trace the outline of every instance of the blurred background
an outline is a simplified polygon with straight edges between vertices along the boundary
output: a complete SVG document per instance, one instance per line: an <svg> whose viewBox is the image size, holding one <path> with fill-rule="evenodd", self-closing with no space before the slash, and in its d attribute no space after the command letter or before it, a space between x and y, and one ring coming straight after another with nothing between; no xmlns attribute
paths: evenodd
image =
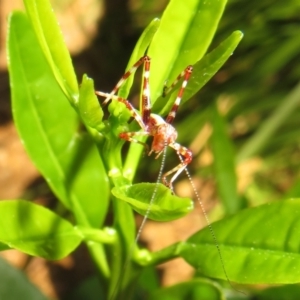
<svg viewBox="0 0 300 300"><path fill-rule="evenodd" d="M214 158L209 141L212 132L206 108L216 101L220 112L226 120L236 162L237 182L238 193L245 206L251 206L288 197L300 196L300 137L299 133L300 119L300 4L298 0L275 1L269 0L253 1L229 0L210 50L215 47L235 30L241 30L244 34L243 40L226 64L196 96L179 110L175 125L179 133L178 142L190 148L195 156L190 168L195 183L212 220L219 218L223 213L216 188L213 164ZM160 17L168 1L138 0L51 0L73 59L79 83L84 73L94 79L96 88L108 92L122 75L138 37L153 18ZM1 0L0 5L0 199L13 199L18 198L31 199L54 208L56 200L24 151L13 124L11 110L5 46L7 17L13 9L23 9L22 0ZM84 247L80 247L70 256L58 262L48 262L42 259L29 257L16 251L5 251L0 254L13 265L22 270L26 275L44 294L53 299L64 299L75 286L94 273L93 265ZM159 224L148 222L141 239L152 249L159 249L168 244L188 236L204 225L197 208L194 213L175 222ZM168 285L189 278L193 270L183 262L171 262L162 267L162 283ZM137 181L155 181L159 164L150 157L141 160ZM177 181L175 189L178 194L193 197L188 182L183 175ZM178 164L178 158L169 151L166 168Z"/></svg>

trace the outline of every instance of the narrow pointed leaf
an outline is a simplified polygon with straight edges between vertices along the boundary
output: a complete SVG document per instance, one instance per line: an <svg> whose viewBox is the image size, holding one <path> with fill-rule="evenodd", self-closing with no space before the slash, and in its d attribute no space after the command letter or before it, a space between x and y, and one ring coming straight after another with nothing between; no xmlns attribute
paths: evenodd
<svg viewBox="0 0 300 300"><path fill-rule="evenodd" d="M49 185L57 196L69 209L73 211L79 224L87 226L92 225L98 227L103 221L108 205L109 193L108 182L103 165L96 148L93 144L90 137L85 133L80 134L78 117L58 85L46 61L26 16L22 13L14 13L10 19L8 42L9 68L14 120L19 134L30 157L47 181Z"/></svg>
<svg viewBox="0 0 300 300"><path fill-rule="evenodd" d="M224 41L220 44L213 50L209 53L205 55L202 59L195 63L193 67L193 71L192 75L184 92L182 103L184 103L188 100L200 90L218 71L225 63L233 53L235 49L241 40L243 36L242 32L238 31L235 31ZM171 108L177 95L179 89L181 85L182 81L178 81L180 82L174 87L173 91L164 97L161 96L155 103L155 111L160 111L160 115L161 114L165 115Z"/></svg>
<svg viewBox="0 0 300 300"><path fill-rule="evenodd" d="M178 197L172 194L171 190L161 184L141 183L142 184L137 184L120 188L113 188L112 193L116 198L126 202L137 212L144 216L148 213L148 218L153 220L160 221L168 221L180 218L190 212L193 208L193 203L191 199ZM153 201L150 205L150 201L154 197Z"/></svg>
<svg viewBox="0 0 300 300"><path fill-rule="evenodd" d="M172 0L168 5L161 19L161 24L159 29L155 35L152 42L148 53L152 59L151 74L152 78L151 83L151 91L152 99L156 99L162 94L163 85L166 79L170 83L174 81L177 76L186 66L195 64L200 59L204 56L211 42L224 9L227 0L214 1L198 0Z"/></svg>
<svg viewBox="0 0 300 300"><path fill-rule="evenodd" d="M66 46L60 29L52 8L48 0L24 0L26 11L33 27L41 48L54 75L61 88L68 97L69 101L77 101L78 97L78 86L76 76L74 72L70 55Z"/></svg>
<svg viewBox="0 0 300 300"><path fill-rule="evenodd" d="M93 80L84 75L82 83L80 87L80 90L78 107L80 115L85 125L99 131L101 128L102 124L103 112L95 93Z"/></svg>
<svg viewBox="0 0 300 300"><path fill-rule="evenodd" d="M72 224L45 208L27 201L19 200L0 201L0 213L1 217L0 222L0 241L12 247L30 255L42 257L46 259L61 259L70 253L79 245L82 240L80 232L75 229Z"/></svg>
<svg viewBox="0 0 300 300"><path fill-rule="evenodd" d="M142 56L146 54L146 51L150 44L154 35L158 29L160 24L160 20L156 18L149 24L143 32L138 41L133 51L129 61L126 68L126 71L130 69ZM120 89L118 94L122 97L127 98L134 79L134 77L130 76L126 81L122 87Z"/></svg>
<svg viewBox="0 0 300 300"><path fill-rule="evenodd" d="M237 194L237 178L235 168L235 157L233 149L233 144L229 138L225 121L218 111L216 106L213 104L211 111L211 121L213 129L213 133L210 140L214 159L213 164L214 164L215 174L219 195L225 209L228 214L232 214L238 212L242 205Z"/></svg>

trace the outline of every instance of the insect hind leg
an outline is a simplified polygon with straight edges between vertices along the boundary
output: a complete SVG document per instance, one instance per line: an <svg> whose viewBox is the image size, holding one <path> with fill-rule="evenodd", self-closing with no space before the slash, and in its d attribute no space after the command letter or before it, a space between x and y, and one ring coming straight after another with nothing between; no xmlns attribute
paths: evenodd
<svg viewBox="0 0 300 300"><path fill-rule="evenodd" d="M165 84L163 91L163 96L166 96L180 80L182 78L184 79L183 80L174 103L166 119L167 123L171 124L175 118L178 109L185 89L190 78L193 70L193 68L190 64L190 66L186 67L178 76L171 86L168 88Z"/></svg>
<svg viewBox="0 0 300 300"><path fill-rule="evenodd" d="M163 183L172 190L173 190L173 183L175 180L192 160L192 153L188 148L184 147L177 143L175 143L168 145L171 147L176 151L180 159L181 163L180 163L175 167L169 171L163 174L162 179ZM173 175L169 181L167 179L168 176L172 175L173 173Z"/></svg>

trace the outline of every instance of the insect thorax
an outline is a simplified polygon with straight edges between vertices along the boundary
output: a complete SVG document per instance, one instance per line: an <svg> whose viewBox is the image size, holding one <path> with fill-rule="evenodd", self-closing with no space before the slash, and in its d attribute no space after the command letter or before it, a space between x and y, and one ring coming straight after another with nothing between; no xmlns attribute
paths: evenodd
<svg viewBox="0 0 300 300"><path fill-rule="evenodd" d="M158 115L154 114L151 114L148 126L148 130L151 136L153 136L153 140L151 150L156 153L163 151L164 147L165 147L175 142L177 138L177 132L174 127L170 124L166 123L164 119Z"/></svg>

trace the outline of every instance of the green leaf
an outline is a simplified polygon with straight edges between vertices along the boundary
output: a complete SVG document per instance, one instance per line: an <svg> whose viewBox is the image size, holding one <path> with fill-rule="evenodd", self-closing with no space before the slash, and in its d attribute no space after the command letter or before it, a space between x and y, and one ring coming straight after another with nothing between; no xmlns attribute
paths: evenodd
<svg viewBox="0 0 300 300"><path fill-rule="evenodd" d="M297 283L297 285L289 285L273 287L268 288L261 291L255 292L255 299L260 300L298 300L300 293L300 287Z"/></svg>
<svg viewBox="0 0 300 300"><path fill-rule="evenodd" d="M184 103L188 100L194 95L211 79L230 57L237 46L241 40L243 36L242 32L238 31L235 31L224 41L220 44L213 50L196 63L194 64L193 69L192 75L184 92L182 100L182 103ZM174 88L173 91L164 97L160 96L155 105L155 110L160 112L160 114L166 114L171 108L174 102L183 81L179 81ZM186 67L185 65L182 70Z"/></svg>
<svg viewBox="0 0 300 300"><path fill-rule="evenodd" d="M77 217L77 221L82 225L95 227L97 228L102 225L105 219L110 199L110 192L109 183L105 169L99 155L98 151L89 135L85 133L76 136L76 131L70 141L74 142L73 147L65 148L61 156L57 156L57 162L61 165L63 173L61 178L62 182L60 183L66 194L67 200L64 204L71 203L70 208ZM54 177L54 171L49 175Z"/></svg>
<svg viewBox="0 0 300 300"><path fill-rule="evenodd" d="M222 256L222 260L229 278L233 282L249 284L278 284L295 283L299 282L300 270L300 255L299 251L300 247L299 235L300 225L300 199L291 199L244 210L235 215L212 224ZM227 280L225 275L217 248L211 233L210 229L206 227L195 234L184 243L179 251L179 255L183 257L188 263L195 267L198 271L207 276Z"/></svg>
<svg viewBox="0 0 300 300"><path fill-rule="evenodd" d="M170 189L161 184L149 183L142 183L129 186L124 186L120 188L116 187L112 189L112 193L116 198L126 202L136 211L140 214L145 216L148 212L148 218L157 221L169 221L180 218L190 212L193 208L193 204L192 200L185 198L180 198L176 196L172 193ZM151 199L152 203L150 205Z"/></svg>
<svg viewBox="0 0 300 300"><path fill-rule="evenodd" d="M103 112L95 93L93 80L84 75L82 83L80 87L79 100L78 107L80 115L85 125L99 131L101 130L102 124Z"/></svg>
<svg viewBox="0 0 300 300"><path fill-rule="evenodd" d="M235 170L235 157L233 148L233 144L229 138L225 121L218 111L216 106L214 104L211 110L212 114L211 119L212 121L213 133L210 139L214 158L214 164L216 179L217 184L220 197L224 205L225 209L228 214L232 214L237 212L241 207L242 203L239 199L237 192L237 178Z"/></svg>
<svg viewBox="0 0 300 300"><path fill-rule="evenodd" d="M0 244L0 251L8 250L11 249L8 245L1 243Z"/></svg>
<svg viewBox="0 0 300 300"><path fill-rule="evenodd" d="M286 193L284 195L285 198L293 198L300 197L300 183L299 179L297 180L296 180Z"/></svg>
<svg viewBox="0 0 300 300"><path fill-rule="evenodd" d="M184 299L195 300L225 300L225 296L222 294L222 290L220 286L216 283L210 280L206 279L196 278L198 279L193 279L187 282L177 284L173 286L158 290L154 292L150 295L149 300L180 300Z"/></svg>
<svg viewBox="0 0 300 300"><path fill-rule="evenodd" d="M50 187L61 201L75 214L77 222L81 225L98 227L103 221L108 207L109 193L108 180L103 165L96 148L88 135L78 133L79 125L78 117L59 87L46 61L28 21L24 13L14 13L10 19L8 42L9 68L14 120L19 134L30 157L47 181Z"/></svg>
<svg viewBox="0 0 300 300"><path fill-rule="evenodd" d="M24 273L7 263L4 259L0 258L0 275L1 279L0 284L0 299L18 300L22 299L23 300L45 300L49 299L40 292L26 277Z"/></svg>
<svg viewBox="0 0 300 300"><path fill-rule="evenodd" d="M162 17L160 26L151 43L148 53L152 59L151 72L151 94L154 101L161 95L163 89L163 85L166 79L171 84L186 66L195 64L198 60L202 58L206 52L211 42L224 9L227 0L214 1L198 0L173 0L168 5Z"/></svg>
<svg viewBox="0 0 300 300"><path fill-rule="evenodd" d="M45 258L46 259L60 259L66 256L74 250L79 245L82 240L80 232L73 227L73 225L64 219L45 208L27 201L19 200L5 200L0 202L0 213L1 217L0 222L0 241L14 248L31 255Z"/></svg>
<svg viewBox="0 0 300 300"><path fill-rule="evenodd" d="M130 69L142 56L146 54L146 51L154 35L158 29L160 24L160 20L156 18L149 24L143 32L138 41L132 53L129 61L126 68L126 71ZM123 98L127 98L134 79L134 77L130 76L125 82L123 86L120 89L118 94Z"/></svg>
<svg viewBox="0 0 300 300"><path fill-rule="evenodd" d="M78 101L78 86L76 76L74 72L70 55L66 46L60 29L49 0L24 0L25 7L41 48L54 75L61 88L72 103Z"/></svg>

